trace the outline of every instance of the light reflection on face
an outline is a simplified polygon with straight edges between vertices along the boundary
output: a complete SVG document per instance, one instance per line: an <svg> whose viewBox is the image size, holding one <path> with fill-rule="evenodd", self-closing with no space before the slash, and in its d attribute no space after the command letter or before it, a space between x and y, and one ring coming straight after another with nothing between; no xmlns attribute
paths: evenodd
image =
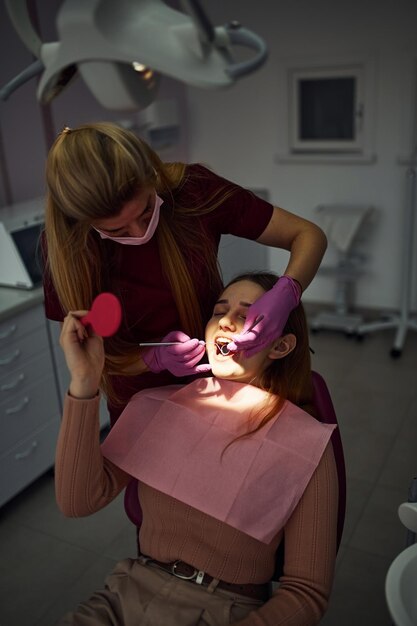
<svg viewBox="0 0 417 626"><path fill-rule="evenodd" d="M216 344L221 346L223 339L231 341L232 337L242 331L249 306L265 293L262 287L248 280L242 280L227 287L221 295L214 308L213 314L206 326L206 349L213 376L220 378L233 380L241 382L250 382L266 368L271 362L268 356L271 345L249 358L245 357L243 351L223 356Z"/></svg>
<svg viewBox="0 0 417 626"><path fill-rule="evenodd" d="M107 235L111 237L143 237L145 234L154 211L156 193L154 188L145 188L139 192L129 201L124 204L121 211L117 215L110 217L92 221L92 226L102 231Z"/></svg>

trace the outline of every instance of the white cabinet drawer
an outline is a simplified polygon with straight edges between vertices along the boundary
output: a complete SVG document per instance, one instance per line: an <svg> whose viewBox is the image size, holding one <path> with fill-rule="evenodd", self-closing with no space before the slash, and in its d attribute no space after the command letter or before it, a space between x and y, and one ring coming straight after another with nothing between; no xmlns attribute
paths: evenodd
<svg viewBox="0 0 417 626"><path fill-rule="evenodd" d="M0 456L0 506L6 502L21 490L37 478L54 464L55 449L59 428L59 421L58 418L51 421L33 433L17 446Z"/></svg>
<svg viewBox="0 0 417 626"><path fill-rule="evenodd" d="M40 427L53 417L59 422L60 413L54 376L52 375L35 384L27 387L7 398L0 403L0 455L26 438L28 434Z"/></svg>
<svg viewBox="0 0 417 626"><path fill-rule="evenodd" d="M4 375L5 375L18 368L27 361L37 356L49 348L48 340L46 331L46 327L41 327L31 334L9 343L5 345L0 344L0 382Z"/></svg>
<svg viewBox="0 0 417 626"><path fill-rule="evenodd" d="M44 310L43 306L36 306L38 307L31 308L13 317L13 316L0 323L0 350L8 343L19 339L26 334L33 331L39 327L45 328L46 326Z"/></svg>
<svg viewBox="0 0 417 626"><path fill-rule="evenodd" d="M39 380L48 376L53 372L52 360L49 351L45 350L44 353L37 356L30 360L26 361L19 367L15 369L9 370L7 374L0 375L0 404L5 400L9 398L14 394L19 394L25 388L33 384Z"/></svg>

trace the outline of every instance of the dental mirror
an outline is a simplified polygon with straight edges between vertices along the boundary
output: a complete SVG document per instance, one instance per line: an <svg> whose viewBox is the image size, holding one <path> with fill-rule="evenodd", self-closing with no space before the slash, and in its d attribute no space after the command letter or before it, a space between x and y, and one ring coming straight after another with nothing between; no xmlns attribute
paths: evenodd
<svg viewBox="0 0 417 626"><path fill-rule="evenodd" d="M227 348L228 344L224 344L220 346L219 344L215 342L215 344L217 347L220 353L224 356L228 356L232 351ZM254 329L254 328L258 323L264 319L264 315L259 315L253 322L249 328L243 333L246 334Z"/></svg>
<svg viewBox="0 0 417 626"><path fill-rule="evenodd" d="M120 302L113 293L103 292L96 297L93 302L90 311L84 316L80 320L84 326L90 325L95 333L102 337L110 337L116 333L120 325L122 315Z"/></svg>

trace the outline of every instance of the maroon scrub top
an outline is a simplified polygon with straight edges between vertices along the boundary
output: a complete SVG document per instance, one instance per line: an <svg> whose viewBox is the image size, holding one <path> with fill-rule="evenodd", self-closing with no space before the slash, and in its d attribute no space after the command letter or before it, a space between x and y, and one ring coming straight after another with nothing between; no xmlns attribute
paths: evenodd
<svg viewBox="0 0 417 626"><path fill-rule="evenodd" d="M143 245L121 245L108 239L102 240L109 260L106 268L108 276L106 289L118 296L122 304L123 320L119 332L119 337L132 343L160 339L172 330L181 330L180 320L170 287L163 273L157 245L157 238L153 237L149 242ZM220 177L201 165L196 164L187 166L186 179L180 189L175 191L175 201L182 206L198 205L212 196L215 191L226 186L235 190L222 204L210 213L192 218L199 221L217 250L222 234L230 234L248 239L255 240L262 234L271 219L273 208L271 204L259 198L252 193ZM132 395L142 389L185 381L165 371L158 374L149 372L133 377L113 376L112 381L116 392L123 403L116 406L108 405L112 425ZM182 250L193 279L201 308L203 323L207 322L211 315L218 293L211 289L205 267L204 258L191 259L186 250ZM45 273L44 280L45 310L47 318L61 322L65 317L49 275ZM160 194L165 201L161 209L170 204L169 197Z"/></svg>

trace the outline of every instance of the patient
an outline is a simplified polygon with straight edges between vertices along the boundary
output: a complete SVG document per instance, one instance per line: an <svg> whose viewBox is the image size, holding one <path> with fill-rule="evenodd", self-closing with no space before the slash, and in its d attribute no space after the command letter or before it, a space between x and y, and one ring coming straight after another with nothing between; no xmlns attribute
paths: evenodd
<svg viewBox="0 0 417 626"><path fill-rule="evenodd" d="M86 331L78 319L84 310L66 316L60 338L71 376L56 453L56 497L62 513L72 517L90 515L110 503L133 478L138 479L138 493L143 515L140 542L142 556L119 561L102 588L57 623L77 625L221 626L232 623L242 626L306 626L318 623L326 610L334 574L338 497L337 474L330 438L334 426L320 423L310 415L312 389L307 327L302 304L293 310L281 336L272 339L269 346L248 359L243 352L222 354L222 346L242 330L247 308L279 280L271 273L252 273L235 278L221 294L206 328L207 353L213 376L190 383L140 391L131 400L101 447L99 441L99 385L104 358L102 339ZM268 584L274 573L277 548L285 536L284 569L277 590L270 596Z"/></svg>

